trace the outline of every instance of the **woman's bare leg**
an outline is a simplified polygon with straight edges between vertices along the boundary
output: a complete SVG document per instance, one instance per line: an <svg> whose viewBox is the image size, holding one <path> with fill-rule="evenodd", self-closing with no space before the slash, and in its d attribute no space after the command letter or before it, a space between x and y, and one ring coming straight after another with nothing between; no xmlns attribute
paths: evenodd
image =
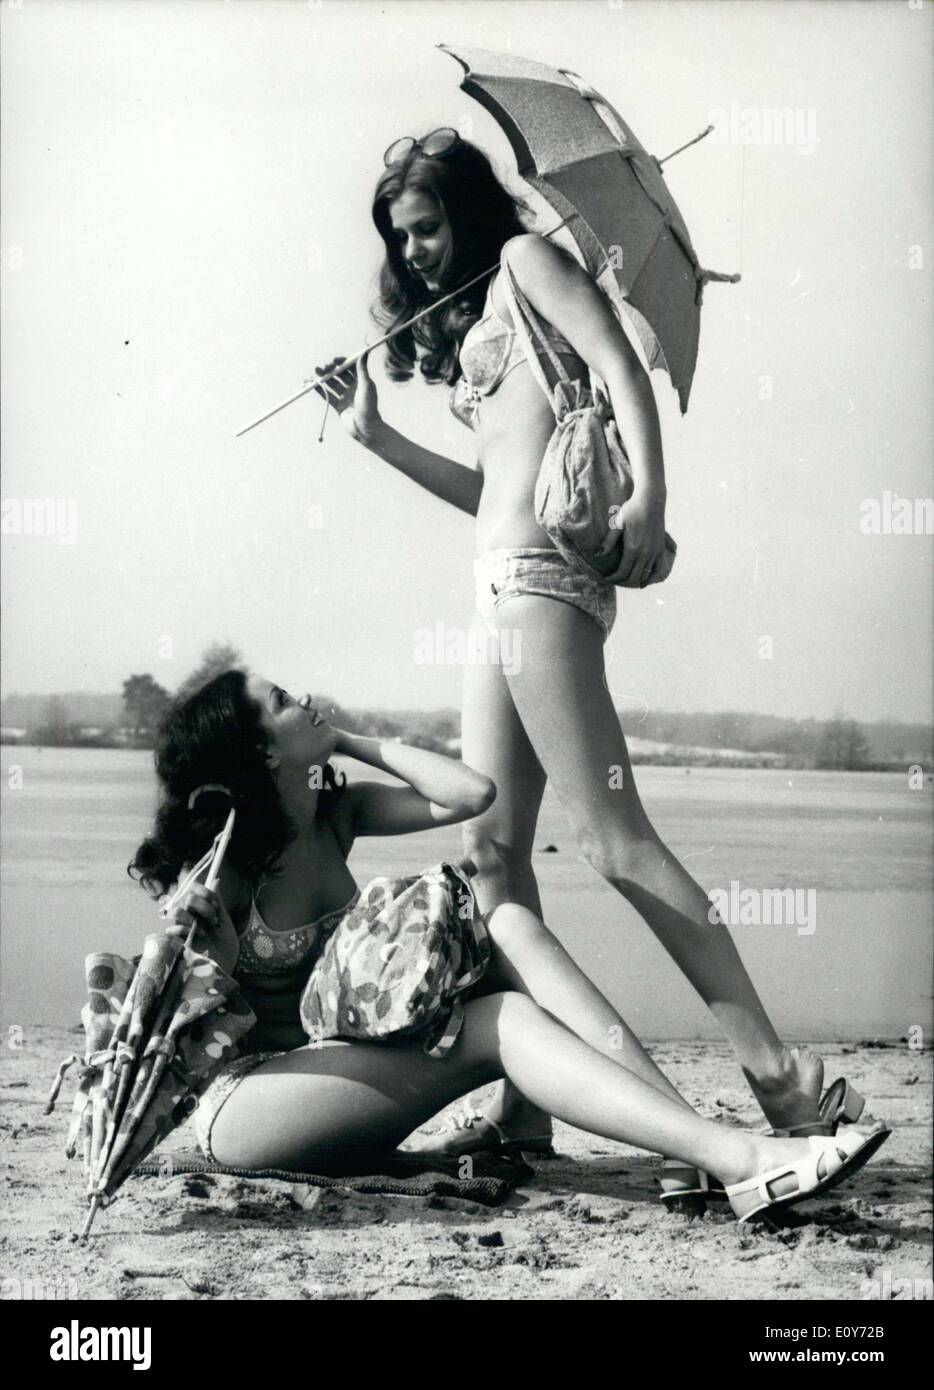
<svg viewBox="0 0 934 1390"><path fill-rule="evenodd" d="M356 1043L300 1049L264 1064L241 1081L216 1118L211 1139L218 1162L250 1168L274 1167L340 1171L350 1155L355 1165L394 1147L404 1135L462 1092L505 1074L532 1103L569 1124L604 1137L685 1160L731 1184L809 1153L807 1141L770 1139L704 1119L589 1047L524 995L509 992L468 1002L462 1034L446 1060L430 1059L416 1046Z"/></svg>
<svg viewBox="0 0 934 1390"><path fill-rule="evenodd" d="M546 780L545 774L515 710L501 663L468 664L465 668L462 703L462 756L465 762L492 778L498 789L496 800L485 814L467 823L462 830L464 850L478 868L472 883L484 915L506 902L520 903L540 918L542 914L538 887L531 861L537 821ZM509 1134L546 1135L551 1129L550 1117L543 1115L507 1081L499 1085L485 1113ZM475 614L479 651L486 633L483 618ZM500 645L500 650L511 652L521 663L521 648Z"/></svg>
<svg viewBox="0 0 934 1390"><path fill-rule="evenodd" d="M497 787L497 797L487 812L464 825L462 833L465 852L478 868L473 883L482 911L487 914L504 902L519 902L541 918L541 904L531 859L538 816L546 782L546 776L515 709L502 665L493 662L466 665L463 686L462 729L462 760L493 779ZM484 629L479 615L474 617L482 639ZM521 646L516 656L521 663Z"/></svg>
<svg viewBox="0 0 934 1390"><path fill-rule="evenodd" d="M516 712L568 815L583 853L600 874L633 904L720 1022L768 1119L775 1127L816 1121L822 1064L810 1054L781 1045L725 925L710 920L711 901L656 834L643 808L634 781L623 734L606 684L600 628L590 617L572 605L543 597L520 595L500 604L496 619L521 634L522 668L506 675Z"/></svg>
<svg viewBox="0 0 934 1390"><path fill-rule="evenodd" d="M504 903L486 918L493 951L490 964L473 998L510 991L524 993L595 1050L636 1075L678 1105L688 1105L641 1044L639 1039L559 942L535 914L519 904ZM490 1105L485 1113L504 1129L510 1138L540 1137L547 1132L551 1122L509 1083L505 1083L518 1100L504 1116ZM407 1146L421 1152L463 1153L488 1146L491 1138L480 1127L466 1136L463 1130L417 1138Z"/></svg>
<svg viewBox="0 0 934 1390"><path fill-rule="evenodd" d="M495 909L486 921L493 946L492 960L482 983L483 994L512 990L526 994L593 1049L635 1074L678 1105L688 1104L642 1046L638 1037L555 937L535 914L519 904L507 903Z"/></svg>

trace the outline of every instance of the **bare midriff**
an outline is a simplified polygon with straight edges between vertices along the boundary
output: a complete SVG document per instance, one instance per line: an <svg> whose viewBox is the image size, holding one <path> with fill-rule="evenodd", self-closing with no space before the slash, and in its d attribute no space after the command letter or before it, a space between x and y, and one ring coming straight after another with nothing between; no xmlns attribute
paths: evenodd
<svg viewBox="0 0 934 1390"><path fill-rule="evenodd" d="M483 473L483 486L476 519L476 547L478 555L498 548L555 548L534 517L534 492L541 461L556 423L550 405L527 363L521 363L505 379L494 392L481 398L475 435L478 448L478 461ZM586 377L586 365L576 356L561 355L562 362L572 381Z"/></svg>

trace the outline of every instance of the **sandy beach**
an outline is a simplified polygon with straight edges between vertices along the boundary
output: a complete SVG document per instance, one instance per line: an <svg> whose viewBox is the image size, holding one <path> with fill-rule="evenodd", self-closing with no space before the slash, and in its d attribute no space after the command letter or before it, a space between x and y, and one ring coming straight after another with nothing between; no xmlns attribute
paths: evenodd
<svg viewBox="0 0 934 1390"><path fill-rule="evenodd" d="M810 1042L825 1057L827 1081L845 1074L867 1097L872 1115L891 1124L893 1136L853 1184L801 1208L801 1224L776 1236L742 1228L719 1206L696 1222L663 1210L657 1198L655 1158L559 1125L557 1162L539 1163L534 1180L494 1210L460 1199L363 1195L271 1181L192 1175L132 1179L117 1203L101 1215L86 1246L73 1239L84 1215L81 1163L63 1158L73 1084L67 1080L56 1113L43 1116L46 1095L60 1058L84 1046L80 1015L85 952L109 948L132 956L155 923L153 906L121 869L149 818L153 789L150 757L145 753L17 750L26 774L22 790L3 785L3 1052L0 1172L4 1181L2 1296L90 1299L853 1299L915 1296L930 1275L931 1054L898 1039L930 1038L930 807L894 776L640 769L640 781L659 826L708 888L731 882L816 887L817 930L741 928L736 937L783 1037ZM753 1127L762 1121L717 1026L632 910L581 864L560 807L547 795L535 861L548 923L640 1034L679 1087L703 1113ZM460 853L459 831L451 829L363 841L351 860L357 882L406 866L415 869ZM191 1132L181 1130L167 1147L193 1148Z"/></svg>
<svg viewBox="0 0 934 1390"><path fill-rule="evenodd" d="M0 1129L5 1219L0 1270L3 1298L166 1300L574 1300L617 1299L855 1300L930 1297L930 1204L931 1053L912 1050L906 1041L869 1040L821 1047L829 1080L843 1073L868 1097L871 1114L892 1126L893 1137L854 1182L798 1209L801 1224L776 1234L740 1226L719 1207L697 1221L665 1211L656 1198L656 1157L558 1125L558 1161L539 1164L534 1181L517 1190L504 1207L491 1209L459 1199L367 1195L287 1183L196 1175L131 1179L117 1202L101 1215L88 1243L75 1238L84 1213L81 1165L62 1155L72 1089L67 1081L57 1112L43 1115L46 1091L60 1058L83 1043L72 1029L28 1025L3 1056ZM692 1102L706 1114L751 1127L761 1120L725 1045L666 1041L651 1050ZM187 1127L173 1135L168 1148L194 1146Z"/></svg>

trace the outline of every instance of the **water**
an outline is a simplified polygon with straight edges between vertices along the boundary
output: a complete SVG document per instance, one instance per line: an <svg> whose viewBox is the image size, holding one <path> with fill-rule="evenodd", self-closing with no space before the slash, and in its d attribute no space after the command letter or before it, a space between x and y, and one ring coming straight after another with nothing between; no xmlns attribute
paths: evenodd
<svg viewBox="0 0 934 1390"><path fill-rule="evenodd" d="M790 1038L899 1037L917 1023L930 1035L932 952L932 789L910 790L905 775L641 767L635 771L644 800L661 834L705 888L812 889L815 929L807 935L795 925L737 926L734 935L780 1033ZM144 935L159 924L150 900L123 872L152 814L155 792L151 755L144 751L2 748L2 1023L74 1023L83 1001L83 957L96 948L135 954ZM648 1038L717 1038L718 1028L639 917L579 857L555 797L546 794L534 855L547 922L639 1033ZM350 858L358 883L377 873L414 871L460 853L459 831L450 827L400 838L363 838ZM559 853L540 852L550 842Z"/></svg>

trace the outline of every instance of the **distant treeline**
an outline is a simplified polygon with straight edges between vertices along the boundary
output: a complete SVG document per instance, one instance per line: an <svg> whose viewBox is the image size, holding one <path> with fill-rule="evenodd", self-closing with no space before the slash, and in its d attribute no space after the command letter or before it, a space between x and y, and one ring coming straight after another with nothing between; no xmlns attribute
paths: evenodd
<svg viewBox="0 0 934 1390"><path fill-rule="evenodd" d="M719 763L718 750L746 750L753 765L758 758L793 768L900 769L917 764L929 771L934 765L934 731L927 725L892 721L858 722L839 715L829 720L802 720L742 712L714 713L655 711L642 715L627 710L622 716L627 735L668 747L635 755L634 762ZM149 677L136 675L124 682L124 695L69 693L54 696L10 695L0 705L4 741L60 746L152 747L160 713L172 697ZM313 700L339 726L364 735L404 738L407 742L449 753L459 751L460 719L458 710L346 710L324 695L313 693ZM204 666L184 686L189 689L204 672ZM742 760L729 758L731 765L742 765Z"/></svg>
<svg viewBox="0 0 934 1390"><path fill-rule="evenodd" d="M736 749L779 755L792 767L838 766L842 763L834 757L834 749L854 766L901 767L917 763L929 770L934 764L934 730L930 725L892 721L858 722L839 714L830 720L796 719L744 712L704 713L653 711L642 717L629 711L621 716L626 734L670 744Z"/></svg>

